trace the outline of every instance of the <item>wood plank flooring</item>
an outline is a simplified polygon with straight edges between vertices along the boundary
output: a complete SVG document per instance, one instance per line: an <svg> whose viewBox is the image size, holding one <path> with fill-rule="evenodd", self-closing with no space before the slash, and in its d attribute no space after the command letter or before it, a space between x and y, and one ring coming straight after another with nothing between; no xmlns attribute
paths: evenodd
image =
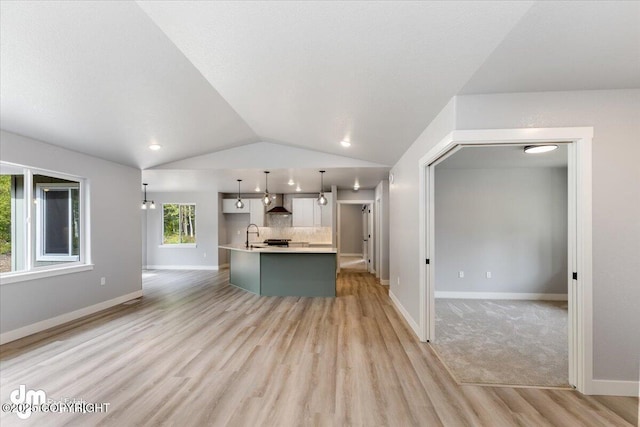
<svg viewBox="0 0 640 427"><path fill-rule="evenodd" d="M9 402L9 393L23 383L29 388L45 390L49 398L81 398L89 402L110 402L108 414L33 414L27 421L19 420L15 414L1 413L0 423L4 427L14 425L132 426L143 425L189 426L218 425L243 426L419 426L620 426L637 425L637 398L588 397L572 391L468 386L457 385L427 344L420 343L394 308L384 287L378 285L369 273L344 273L338 279L338 298L295 298L259 297L229 286L227 272L199 272L153 271L144 278L144 297L137 303L121 305L74 322L0 347L0 388L2 403Z"/></svg>

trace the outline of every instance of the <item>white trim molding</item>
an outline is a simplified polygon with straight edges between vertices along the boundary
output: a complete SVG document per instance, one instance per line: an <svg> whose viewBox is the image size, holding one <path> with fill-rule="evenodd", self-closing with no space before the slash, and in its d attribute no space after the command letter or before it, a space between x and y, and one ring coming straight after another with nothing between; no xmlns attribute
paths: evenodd
<svg viewBox="0 0 640 427"><path fill-rule="evenodd" d="M341 253L340 256L360 257L363 257L363 254L361 253Z"/></svg>
<svg viewBox="0 0 640 427"><path fill-rule="evenodd" d="M390 280L388 279L380 279L380 284L384 286L389 286L390 284Z"/></svg>
<svg viewBox="0 0 640 427"><path fill-rule="evenodd" d="M219 266L185 265L148 265L143 268L146 270L208 270L215 271L219 270Z"/></svg>
<svg viewBox="0 0 640 427"><path fill-rule="evenodd" d="M607 380L592 380L590 394L597 395L616 396L639 397L640 389L640 381L629 381Z"/></svg>
<svg viewBox="0 0 640 427"><path fill-rule="evenodd" d="M454 299L481 299L512 300L535 300L558 301L568 301L568 294L536 293L521 293L499 292L467 292L445 291L435 291L435 298Z"/></svg>
<svg viewBox="0 0 640 427"><path fill-rule="evenodd" d="M434 165L450 154L464 146L494 146L521 145L551 142L568 143L568 178L569 182L568 203L568 299L569 383L585 394L593 394L593 306L592 273L592 149L593 127L565 127L561 128L542 128L459 130L451 132L435 145L418 161L419 177L419 252L417 261L419 266L419 329L421 342L435 339L435 270L437 266L437 256L435 252L434 197ZM576 279L571 277L576 272Z"/></svg>
<svg viewBox="0 0 640 427"><path fill-rule="evenodd" d="M420 327L410 315L400 302L398 298L392 293L394 292L389 291L389 296L394 305L403 317L415 334L420 338Z"/></svg>
<svg viewBox="0 0 640 427"><path fill-rule="evenodd" d="M0 334L0 345L58 326L78 319L126 302L143 296L143 291L139 290L134 292L127 294L64 314L28 325L17 329Z"/></svg>

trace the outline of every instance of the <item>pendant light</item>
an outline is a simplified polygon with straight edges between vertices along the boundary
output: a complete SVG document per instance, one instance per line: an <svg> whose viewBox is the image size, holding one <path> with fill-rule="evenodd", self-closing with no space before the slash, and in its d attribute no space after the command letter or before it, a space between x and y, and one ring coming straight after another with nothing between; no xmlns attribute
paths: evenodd
<svg viewBox="0 0 640 427"><path fill-rule="evenodd" d="M268 190L268 177L269 171L264 171L265 175L265 192L262 199L262 202L266 208L268 206L272 203L271 196Z"/></svg>
<svg viewBox="0 0 640 427"><path fill-rule="evenodd" d="M236 208L238 209L242 209L244 208L244 204L242 200L241 201L240 190L240 183L243 181L240 179L238 179L238 193L237 200L235 204Z"/></svg>
<svg viewBox="0 0 640 427"><path fill-rule="evenodd" d="M323 206L327 205L328 201L324 194L323 177L323 176L325 172L326 171L323 170L319 171L321 174L321 187L317 201L318 205Z"/></svg>
<svg viewBox="0 0 640 427"><path fill-rule="evenodd" d="M155 202L152 200L147 200L147 183L143 183L144 189L144 198L141 205L141 209L146 210L148 204L150 209L155 209Z"/></svg>

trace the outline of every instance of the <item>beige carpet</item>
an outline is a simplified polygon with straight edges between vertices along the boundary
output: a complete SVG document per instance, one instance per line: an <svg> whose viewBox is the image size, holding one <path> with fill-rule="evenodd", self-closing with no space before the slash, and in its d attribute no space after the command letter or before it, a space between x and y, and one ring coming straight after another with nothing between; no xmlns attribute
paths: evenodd
<svg viewBox="0 0 640 427"><path fill-rule="evenodd" d="M558 387L568 387L567 302L557 301L473 300L451 299L436 299L436 340L431 344L459 382Z"/></svg>

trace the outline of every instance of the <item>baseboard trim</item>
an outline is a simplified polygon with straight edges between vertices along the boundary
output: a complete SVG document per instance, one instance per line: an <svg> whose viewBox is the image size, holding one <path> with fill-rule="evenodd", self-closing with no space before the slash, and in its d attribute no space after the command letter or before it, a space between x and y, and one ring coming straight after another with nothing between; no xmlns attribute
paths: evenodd
<svg viewBox="0 0 640 427"><path fill-rule="evenodd" d="M381 285L385 286L389 286L390 282L389 279L381 279L380 281Z"/></svg>
<svg viewBox="0 0 640 427"><path fill-rule="evenodd" d="M225 263L223 264L222 264L218 266L220 270L221 269L228 268L230 267L230 264L229 263Z"/></svg>
<svg viewBox="0 0 640 427"><path fill-rule="evenodd" d="M44 331L51 328L86 316L123 303L143 296L143 291L139 290L134 292L127 294L83 308L48 319L41 321L10 331L0 334L0 345L40 332Z"/></svg>
<svg viewBox="0 0 640 427"><path fill-rule="evenodd" d="M418 338L420 337L420 327L409 314L408 312L393 293L390 289L389 296L391 300L395 306L404 318L405 320Z"/></svg>
<svg viewBox="0 0 640 427"><path fill-rule="evenodd" d="M568 295L566 294L532 293L515 293L493 292L466 292L444 291L435 291L435 298L462 299L489 299L512 300L537 300L560 301L568 301Z"/></svg>
<svg viewBox="0 0 640 427"><path fill-rule="evenodd" d="M210 270L214 271L219 270L219 266L213 266L191 265L147 265L145 268L148 270Z"/></svg>
<svg viewBox="0 0 640 427"><path fill-rule="evenodd" d="M636 381L599 380L593 379L591 383L588 394L591 395L619 396L638 397L640 389L640 382Z"/></svg>
<svg viewBox="0 0 640 427"><path fill-rule="evenodd" d="M361 253L342 253L341 251L340 256L348 256L359 257L363 257L363 254Z"/></svg>

